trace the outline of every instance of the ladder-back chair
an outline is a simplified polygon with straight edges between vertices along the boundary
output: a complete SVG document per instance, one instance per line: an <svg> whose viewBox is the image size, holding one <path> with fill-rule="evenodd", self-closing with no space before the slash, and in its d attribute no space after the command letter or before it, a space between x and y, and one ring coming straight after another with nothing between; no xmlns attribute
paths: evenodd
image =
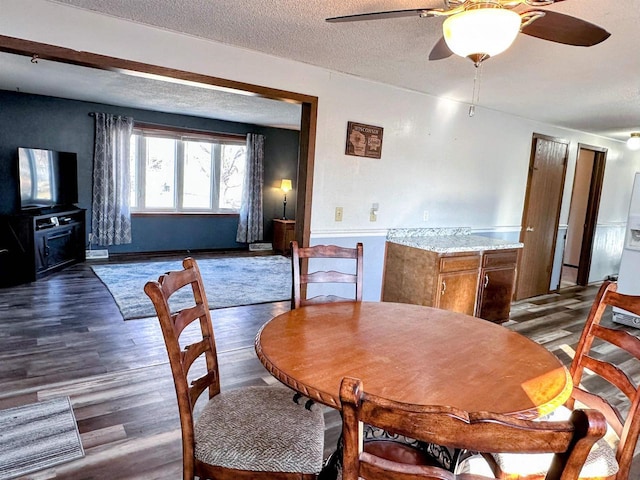
<svg viewBox="0 0 640 480"><path fill-rule="evenodd" d="M366 393L360 380L346 377L342 381L340 393L343 416L343 437L344 447L342 480L416 480L420 479L439 480L482 480L488 477L465 474L455 474L440 467L420 465L409 465L388 460L362 451L361 424L365 423L426 442L475 451L553 452L553 466L546 475L545 480L575 480L592 446L606 431L606 423L602 414L594 410L576 410L569 421L557 422L538 422L518 419L504 415L485 412L469 413L452 407L440 406L424 406L404 404Z"/></svg>
<svg viewBox="0 0 640 480"><path fill-rule="evenodd" d="M358 242L355 248L350 248L331 245L318 245L310 247L299 247L297 241L292 241L291 246L292 272L292 309L298 308L303 305L322 303L346 301L362 301L363 263L363 244ZM307 259L351 259L355 261L355 268L353 273L345 273L332 270L327 271L321 270L301 274L302 262ZM350 298L333 295L319 295L308 299L306 292L309 283L350 283L355 285L354 297Z"/></svg>
<svg viewBox="0 0 640 480"><path fill-rule="evenodd" d="M210 313L200 272L195 260L187 257L183 262L183 270L172 271L160 276L158 281L149 281L144 288L146 294L151 298L161 326L175 384L182 432L183 456L183 479L193 480L196 475L199 479L232 480L255 479L274 480L314 479L322 467L324 436L324 419L320 409L309 410L293 402L290 390L284 387L251 386L221 392L217 353ZM170 298L175 292L187 290L194 302L188 307L174 312L170 308ZM209 399L196 421L195 414L198 399L207 390ZM194 334L198 340L185 346L180 346L192 341Z"/></svg>
<svg viewBox="0 0 640 480"><path fill-rule="evenodd" d="M609 307L616 307L627 312L640 316L640 297L618 293L616 282L607 281L602 284L591 308L576 349L570 369L574 387L571 397L564 406L552 413L548 418L567 418L574 408L584 406L601 411L606 418L609 429L607 434L592 450L580 475L579 479L618 480L631 480L629 474L640 430L640 391L638 379L633 379L630 372L637 372L640 365L640 339L624 330L602 325L603 314L610 311ZM548 466L548 459L544 457L535 458L509 455L486 456L498 478L530 480L542 478ZM616 363L604 360L598 351L606 351L607 358L616 359Z"/></svg>

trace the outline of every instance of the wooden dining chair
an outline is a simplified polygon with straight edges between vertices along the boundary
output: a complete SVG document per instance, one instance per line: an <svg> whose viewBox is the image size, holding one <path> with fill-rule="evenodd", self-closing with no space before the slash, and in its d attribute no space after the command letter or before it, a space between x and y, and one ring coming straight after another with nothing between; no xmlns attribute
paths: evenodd
<svg viewBox="0 0 640 480"><path fill-rule="evenodd" d="M362 301L363 263L363 243L357 243L355 248L350 248L331 245L318 245L310 247L299 247L297 241L291 241L292 277L292 309L298 308L303 305L322 303L346 301ZM301 273L302 262L307 259L322 259L331 260L350 259L355 260L355 266L354 273L345 273L332 270L320 270L309 272L305 274ZM348 298L335 295L319 295L307 299L307 286L312 283L350 283L355 285L354 297Z"/></svg>
<svg viewBox="0 0 640 480"><path fill-rule="evenodd" d="M640 339L626 331L601 325L603 314L609 311L609 307L616 307L640 316L640 297L618 293L616 282L607 281L602 284L591 308L576 349L570 369L574 387L571 397L565 405L546 418L559 419L567 418L573 409L585 406L601 411L607 419L608 432L592 450L579 477L581 479L634 480L628 477L640 431L640 389L637 380L633 380L629 369L635 367L635 373L640 363ZM542 477L549 464L549 458L515 455L484 455L499 478L535 480ZM616 359L616 363L603 360L600 352L605 352L608 359Z"/></svg>
<svg viewBox="0 0 640 480"><path fill-rule="evenodd" d="M311 304L349 301L362 302L363 256L363 243L357 243L355 248L341 247L333 245L319 245L305 248L299 247L296 241L291 241L293 284L292 309ZM408 464L427 464L429 460L425 455L416 445L416 440L400 436L368 425L366 426L367 438L366 450L385 458ZM303 259L340 259L355 260L354 273L343 273L332 270L328 271L319 270L304 274L300 273ZM310 298L306 297L306 287L311 283L352 283L355 287L354 296L350 298L332 295L320 295ZM293 398L295 402L301 403L302 394L296 393ZM308 407L313 404L313 400L308 399L303 403Z"/></svg>
<svg viewBox="0 0 640 480"><path fill-rule="evenodd" d="M606 422L604 416L596 410L576 410L568 421L558 422L536 422L487 412L469 413L452 407L411 405L397 402L364 392L362 381L345 376L341 384L340 395L343 417L343 480L416 480L420 479L447 480L479 480L488 478L466 474L455 474L440 467L411 465L390 461L362 451L361 424L367 423L427 442L450 446L455 448L489 452L551 452L553 456L553 466L544 478L548 480L575 480L592 446L606 432Z"/></svg>
<svg viewBox="0 0 640 480"><path fill-rule="evenodd" d="M292 401L291 390L285 387L250 386L221 392L219 371L215 339L210 313L200 272L195 260L187 257L183 262L183 269L169 272L146 284L144 290L153 302L163 333L176 390L182 433L183 459L183 478L191 480L196 476L201 479L230 480L256 479L273 480L314 479L322 467L324 436L324 421L321 409L306 409ZM169 298L177 292L187 292L194 303L178 311L171 311ZM195 421L196 402L204 391L208 391L208 400Z"/></svg>

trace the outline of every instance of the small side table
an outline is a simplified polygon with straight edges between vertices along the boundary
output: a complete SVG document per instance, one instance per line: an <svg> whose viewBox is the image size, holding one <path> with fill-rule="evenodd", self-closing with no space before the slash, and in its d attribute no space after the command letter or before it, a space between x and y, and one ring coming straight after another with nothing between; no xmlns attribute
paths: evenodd
<svg viewBox="0 0 640 480"><path fill-rule="evenodd" d="M295 240L295 220L275 219L273 221L274 225L273 240L273 248L275 252L279 252L283 254L290 254L290 242Z"/></svg>

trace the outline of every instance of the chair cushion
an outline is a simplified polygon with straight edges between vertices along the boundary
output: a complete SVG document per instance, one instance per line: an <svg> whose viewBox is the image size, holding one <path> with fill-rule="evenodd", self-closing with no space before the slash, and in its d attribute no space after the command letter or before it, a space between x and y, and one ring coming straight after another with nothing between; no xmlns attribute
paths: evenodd
<svg viewBox="0 0 640 480"><path fill-rule="evenodd" d="M616 449L617 436L613 430L609 429L608 433L594 444L581 471L579 478L584 479L596 478L600 479L615 475L618 471L618 465L616 459ZM510 474L516 473L521 476L534 475L544 475L550 466L553 454L509 454L501 453L492 455L497 464L503 472ZM571 410L562 406L538 420L548 421L564 421L570 418Z"/></svg>
<svg viewBox="0 0 640 480"><path fill-rule="evenodd" d="M245 387L220 393L208 402L195 424L195 457L202 462L212 465L235 469L255 471L312 473L320 472L322 466L324 437L324 420L321 407L309 410L293 401L293 392L287 388L277 387Z"/></svg>

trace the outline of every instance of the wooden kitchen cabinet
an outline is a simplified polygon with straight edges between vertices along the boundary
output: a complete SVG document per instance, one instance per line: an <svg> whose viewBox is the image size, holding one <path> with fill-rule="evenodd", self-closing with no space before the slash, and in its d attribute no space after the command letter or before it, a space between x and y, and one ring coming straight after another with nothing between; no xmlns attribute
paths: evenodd
<svg viewBox="0 0 640 480"><path fill-rule="evenodd" d="M510 305L513 294L516 275L516 268L518 257L518 250L497 250L484 252L480 277L480 289L478 299L477 316L497 323L502 323L509 320Z"/></svg>
<svg viewBox="0 0 640 480"><path fill-rule="evenodd" d="M513 290L518 253L517 249L494 250L448 253L440 253L390 242L386 242L386 250L382 294L383 301L415 304L440 308L476 316L498 323L508 321Z"/></svg>
<svg viewBox="0 0 640 480"><path fill-rule="evenodd" d="M467 252L460 254L442 254L389 242L387 241L382 297L383 301L415 304L435 307L472 315L475 313L478 285L478 276L481 258L479 253Z"/></svg>
<svg viewBox="0 0 640 480"><path fill-rule="evenodd" d="M273 221L273 247L274 251L287 255L290 253L290 245L291 241L295 240L295 220L275 219Z"/></svg>

